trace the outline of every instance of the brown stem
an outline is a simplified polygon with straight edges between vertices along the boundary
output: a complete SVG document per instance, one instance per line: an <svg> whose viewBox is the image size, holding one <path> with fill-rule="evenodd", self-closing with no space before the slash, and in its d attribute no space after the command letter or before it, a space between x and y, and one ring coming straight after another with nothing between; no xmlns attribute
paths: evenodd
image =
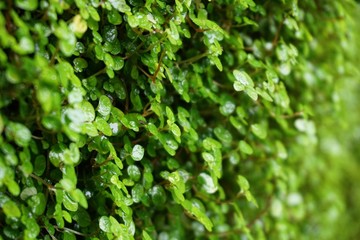
<svg viewBox="0 0 360 240"><path fill-rule="evenodd" d="M43 179L39 177L32 173L31 172L30 176L35 179L39 181L44 185L50 190L54 190L55 188L54 186L48 183Z"/></svg>

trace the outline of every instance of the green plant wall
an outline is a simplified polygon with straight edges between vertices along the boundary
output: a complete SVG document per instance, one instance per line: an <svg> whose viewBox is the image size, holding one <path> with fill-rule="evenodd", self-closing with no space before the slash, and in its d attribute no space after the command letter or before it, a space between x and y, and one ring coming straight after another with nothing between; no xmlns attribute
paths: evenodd
<svg viewBox="0 0 360 240"><path fill-rule="evenodd" d="M357 220L360 215L360 192L356 187L359 150L353 142L360 138L358 123L360 116L348 112L355 111L359 72L356 68L358 32L356 22L358 5L352 0L271 0L265 1L243 0L128 0L7 0L0 3L0 239L215 239L355 239L360 235Z"/></svg>

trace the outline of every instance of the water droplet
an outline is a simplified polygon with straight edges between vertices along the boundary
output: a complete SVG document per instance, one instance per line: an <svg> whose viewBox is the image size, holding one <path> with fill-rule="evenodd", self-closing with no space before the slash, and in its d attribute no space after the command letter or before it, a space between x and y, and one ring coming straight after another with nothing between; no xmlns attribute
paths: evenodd
<svg viewBox="0 0 360 240"><path fill-rule="evenodd" d="M88 199L89 199L93 196L93 192L92 192L88 190L87 189L84 193L85 197Z"/></svg>

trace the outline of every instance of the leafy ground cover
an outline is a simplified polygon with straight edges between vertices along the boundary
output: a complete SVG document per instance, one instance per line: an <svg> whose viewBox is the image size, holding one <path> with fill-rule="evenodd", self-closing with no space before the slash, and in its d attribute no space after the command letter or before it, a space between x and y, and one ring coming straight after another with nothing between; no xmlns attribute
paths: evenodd
<svg viewBox="0 0 360 240"><path fill-rule="evenodd" d="M356 144L360 137L357 108L357 97L359 72L356 66L359 30L356 24L357 5L354 1L316 0L255 1L251 0L185 1L148 0L144 1L54 0L10 0L0 2L0 231L4 239L195 239L355 239L359 236L360 192L356 184L359 180L357 172L359 151Z"/></svg>

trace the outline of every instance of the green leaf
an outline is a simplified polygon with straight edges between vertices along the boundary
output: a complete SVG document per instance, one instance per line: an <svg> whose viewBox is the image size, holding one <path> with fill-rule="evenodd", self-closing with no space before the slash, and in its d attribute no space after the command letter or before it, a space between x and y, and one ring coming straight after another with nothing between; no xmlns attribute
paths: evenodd
<svg viewBox="0 0 360 240"><path fill-rule="evenodd" d="M250 87L250 88L254 87L254 83L253 82L249 75L245 72L243 71L235 70L234 69L233 74L237 83L241 84L244 88L246 87ZM235 86L234 87L236 90Z"/></svg>
<svg viewBox="0 0 360 240"><path fill-rule="evenodd" d="M261 139L265 139L267 135L267 132L265 126L261 124L252 124L251 126L251 130L255 135Z"/></svg>
<svg viewBox="0 0 360 240"><path fill-rule="evenodd" d="M208 138L210 137L203 139L203 145L206 150L210 150L219 149L222 147L221 143L212 138Z"/></svg>
<svg viewBox="0 0 360 240"><path fill-rule="evenodd" d="M114 25L118 25L122 23L122 18L118 11L117 11L113 9L112 10L108 12L107 17L107 18L109 22L110 23Z"/></svg>
<svg viewBox="0 0 360 240"><path fill-rule="evenodd" d="M62 210L62 215L65 220L66 221L70 223L72 222L72 218L70 214L68 214L70 213L64 210Z"/></svg>
<svg viewBox="0 0 360 240"><path fill-rule="evenodd" d="M87 200L83 192L79 189L75 189L75 190L70 192L71 197L81 205L79 206L81 206L86 209L87 207L88 209L88 205Z"/></svg>
<svg viewBox="0 0 360 240"><path fill-rule="evenodd" d="M24 10L32 11L36 9L37 9L38 5L38 0L16 0L15 2L16 6Z"/></svg>
<svg viewBox="0 0 360 240"><path fill-rule="evenodd" d="M58 116L48 115L49 116L44 116L41 121L42 125L46 128L50 130L57 131L59 131L61 128L61 122Z"/></svg>
<svg viewBox="0 0 360 240"><path fill-rule="evenodd" d="M237 180L237 182L240 187L243 191L246 191L250 189L250 186L248 180L244 177L240 175L238 175Z"/></svg>
<svg viewBox="0 0 360 240"><path fill-rule="evenodd" d="M28 187L24 189L23 189L20 194L20 198L23 200L25 200L32 196L37 194L37 189L34 187Z"/></svg>
<svg viewBox="0 0 360 240"><path fill-rule="evenodd" d="M155 206L163 206L165 204L166 200L166 194L164 188L160 185L155 185L149 192L153 203L154 203Z"/></svg>
<svg viewBox="0 0 360 240"><path fill-rule="evenodd" d="M116 56L114 57L113 58L113 63L114 61L113 68L113 69L117 71L123 68L124 64L124 61L122 57ZM120 99L124 99L126 97L123 97L123 93L121 92L116 92L116 93ZM119 87L117 88L121 90L124 91L121 84L117 84L121 87Z"/></svg>
<svg viewBox="0 0 360 240"><path fill-rule="evenodd" d="M108 67L107 70L108 75L111 79L112 78L114 77L110 75L113 75L112 69L114 68L115 64L113 57L108 53L105 53L104 56L104 62L107 67Z"/></svg>
<svg viewBox="0 0 360 240"><path fill-rule="evenodd" d="M229 144L231 143L233 138L232 137L231 133L226 129L223 127L216 127L214 130L215 135L217 136L219 140L225 143Z"/></svg>
<svg viewBox="0 0 360 240"><path fill-rule="evenodd" d="M99 97L99 103L97 109L97 110L103 117L107 117L110 114L112 105L111 102L111 101L107 96L103 95Z"/></svg>
<svg viewBox="0 0 360 240"><path fill-rule="evenodd" d="M100 21L100 17L98 13L95 8L91 6L87 6L87 9L91 17L96 21Z"/></svg>
<svg viewBox="0 0 360 240"><path fill-rule="evenodd" d="M167 134L160 134L159 137L159 139L165 150L172 156L174 156L179 145L178 144L173 138L171 135Z"/></svg>
<svg viewBox="0 0 360 240"><path fill-rule="evenodd" d="M70 24L69 27L76 36L80 38L86 31L88 27L88 25L86 21L79 15L75 15ZM80 52L83 50L80 48L78 43L76 43L76 50ZM89 21L89 25L91 29L91 24ZM76 68L75 70L77 70Z"/></svg>
<svg viewBox="0 0 360 240"><path fill-rule="evenodd" d="M59 144L54 145L51 149L49 153L49 159L52 164L56 167L59 167L60 163L64 161L64 152L66 148L66 147L63 143L59 143Z"/></svg>
<svg viewBox="0 0 360 240"><path fill-rule="evenodd" d="M212 177L205 173L200 173L199 178L198 176L198 181L202 189L206 192L210 194L211 194L215 193L218 189L217 183L215 183Z"/></svg>
<svg viewBox="0 0 360 240"><path fill-rule="evenodd" d="M133 15L129 15L131 16L127 16L127 22L129 23L130 27L135 28L139 25L139 21L137 17Z"/></svg>
<svg viewBox="0 0 360 240"><path fill-rule="evenodd" d="M72 212L73 212L77 211L78 207L78 203L70 197L70 195L66 192L64 192L63 203L64 207L68 210Z"/></svg>
<svg viewBox="0 0 360 240"><path fill-rule="evenodd" d="M290 99L287 93L285 85L281 82L280 82L277 87L277 90L274 95L274 99L276 103L282 107L282 108L287 109L289 108L290 100Z"/></svg>
<svg viewBox="0 0 360 240"><path fill-rule="evenodd" d="M109 1L114 8L119 11L124 13L129 12L131 12L131 8L127 5L125 0L109 0Z"/></svg>
<svg viewBox="0 0 360 240"><path fill-rule="evenodd" d="M144 149L141 145L136 144L133 148L131 154L132 159L136 161L141 161L144 155L145 150Z"/></svg>
<svg viewBox="0 0 360 240"><path fill-rule="evenodd" d="M85 228L83 227L88 227L91 223L91 218L89 214L85 209L81 208L79 208L75 213L72 218L77 222L80 227Z"/></svg>
<svg viewBox="0 0 360 240"><path fill-rule="evenodd" d="M215 161L215 157L211 154L207 152L203 152L202 155L202 156L207 163L209 163L209 165L214 163Z"/></svg>
<svg viewBox="0 0 360 240"><path fill-rule="evenodd" d="M212 231L213 224L209 218L204 211L202 211L199 207L188 200L184 200L186 201L182 202L182 206L192 215L194 215L197 220L203 224L208 231Z"/></svg>
<svg viewBox="0 0 360 240"><path fill-rule="evenodd" d="M139 203L144 195L144 187L140 184L137 183L133 188L132 187L131 194L132 198L135 203Z"/></svg>
<svg viewBox="0 0 360 240"><path fill-rule="evenodd" d="M112 136L112 130L110 126L104 119L97 117L95 120L95 124L96 128L106 136Z"/></svg>
<svg viewBox="0 0 360 240"><path fill-rule="evenodd" d="M12 180L8 180L6 183L8 189L10 193L14 196L18 196L20 193L20 189L19 185L15 181L11 179Z"/></svg>
<svg viewBox="0 0 360 240"><path fill-rule="evenodd" d="M145 189L149 189L151 187L154 180L154 178L152 174L152 170L150 166L147 163L145 166L144 164L143 180L144 183L143 184Z"/></svg>
<svg viewBox="0 0 360 240"><path fill-rule="evenodd" d="M172 133L175 137L180 137L181 135L181 131L179 127L174 123L170 125L169 128Z"/></svg>
<svg viewBox="0 0 360 240"><path fill-rule="evenodd" d="M141 176L141 173L139 169L136 165L129 165L127 169L127 172L129 176L132 180L136 182L140 180Z"/></svg>
<svg viewBox="0 0 360 240"><path fill-rule="evenodd" d="M101 230L107 233L110 233L111 231L111 224L110 219L106 216L102 216L99 220L99 226Z"/></svg>
<svg viewBox="0 0 360 240"><path fill-rule="evenodd" d="M75 165L79 163L80 159L80 154L79 149L75 143L70 143L69 148L70 149L65 149L64 154L64 163L70 165Z"/></svg>
<svg viewBox="0 0 360 240"><path fill-rule="evenodd" d="M42 193L37 193L37 194L30 197L27 201L28 204L31 209L31 210L35 215L39 216L43 214L46 208L46 199L44 194Z"/></svg>
<svg viewBox="0 0 360 240"><path fill-rule="evenodd" d="M258 93L257 92L254 88L248 87L244 89L246 90L245 91L250 98L255 101L257 101L258 97Z"/></svg>
<svg viewBox="0 0 360 240"><path fill-rule="evenodd" d="M244 153L249 155L253 154L253 150L252 148L246 141L242 140L239 143L239 145L240 151Z"/></svg>
<svg viewBox="0 0 360 240"><path fill-rule="evenodd" d="M64 240L76 240L76 235L75 234L71 232L65 231L63 237Z"/></svg>
<svg viewBox="0 0 360 240"><path fill-rule="evenodd" d="M140 97L139 94L139 89L135 88L132 88L131 92L130 93L130 99L135 111L141 111L143 108L142 102Z"/></svg>
<svg viewBox="0 0 360 240"><path fill-rule="evenodd" d="M82 133L85 134L90 135L88 136L94 137L99 135L97 128L93 123L92 123L87 122L83 124L81 130Z"/></svg>
<svg viewBox="0 0 360 240"><path fill-rule="evenodd" d="M168 22L170 23L170 29L167 29L166 31L168 35L169 41L174 45L179 45L181 44L180 37L178 32L177 27L173 21Z"/></svg>
<svg viewBox="0 0 360 240"><path fill-rule="evenodd" d="M59 182L64 190L68 191L72 191L73 190L76 188L76 181L75 183L74 179L68 178L64 178L59 181Z"/></svg>
<svg viewBox="0 0 360 240"><path fill-rule="evenodd" d="M228 116L234 112L236 107L235 103L232 101L226 101L220 108L221 113L225 116Z"/></svg>
<svg viewBox="0 0 360 240"><path fill-rule="evenodd" d="M267 70L266 73L267 80L272 83L277 83L279 82L279 78L275 71L271 70Z"/></svg>
<svg viewBox="0 0 360 240"><path fill-rule="evenodd" d="M171 189L175 196L175 200L176 198L179 202L183 202L185 199L183 195L185 192L185 182L183 178L180 174L179 171L175 171L171 173L165 178L171 183Z"/></svg>
<svg viewBox="0 0 360 240"><path fill-rule="evenodd" d="M92 122L95 118L95 111L93 106L87 101L83 101L80 106L80 108L83 114L83 121L86 122Z"/></svg>
<svg viewBox="0 0 360 240"><path fill-rule="evenodd" d="M169 125L175 122L175 117L173 112L167 105L165 109L166 110L166 114L168 119L168 123Z"/></svg>
<svg viewBox="0 0 360 240"><path fill-rule="evenodd" d="M15 202L9 200L2 205L2 209L6 216L10 218L19 218L21 216L21 212L20 210Z"/></svg>
<svg viewBox="0 0 360 240"><path fill-rule="evenodd" d="M151 236L144 230L142 232L142 240L152 240Z"/></svg>
<svg viewBox="0 0 360 240"><path fill-rule="evenodd" d="M88 67L88 65L87 61L83 58L76 58L73 60L74 70L77 72L82 72L83 70L84 69Z"/></svg>
<svg viewBox="0 0 360 240"><path fill-rule="evenodd" d="M9 140L14 140L16 144L22 147L27 147L31 139L31 133L29 129L24 125L20 123L17 123L12 122L8 123L5 129L5 131L6 135Z"/></svg>

